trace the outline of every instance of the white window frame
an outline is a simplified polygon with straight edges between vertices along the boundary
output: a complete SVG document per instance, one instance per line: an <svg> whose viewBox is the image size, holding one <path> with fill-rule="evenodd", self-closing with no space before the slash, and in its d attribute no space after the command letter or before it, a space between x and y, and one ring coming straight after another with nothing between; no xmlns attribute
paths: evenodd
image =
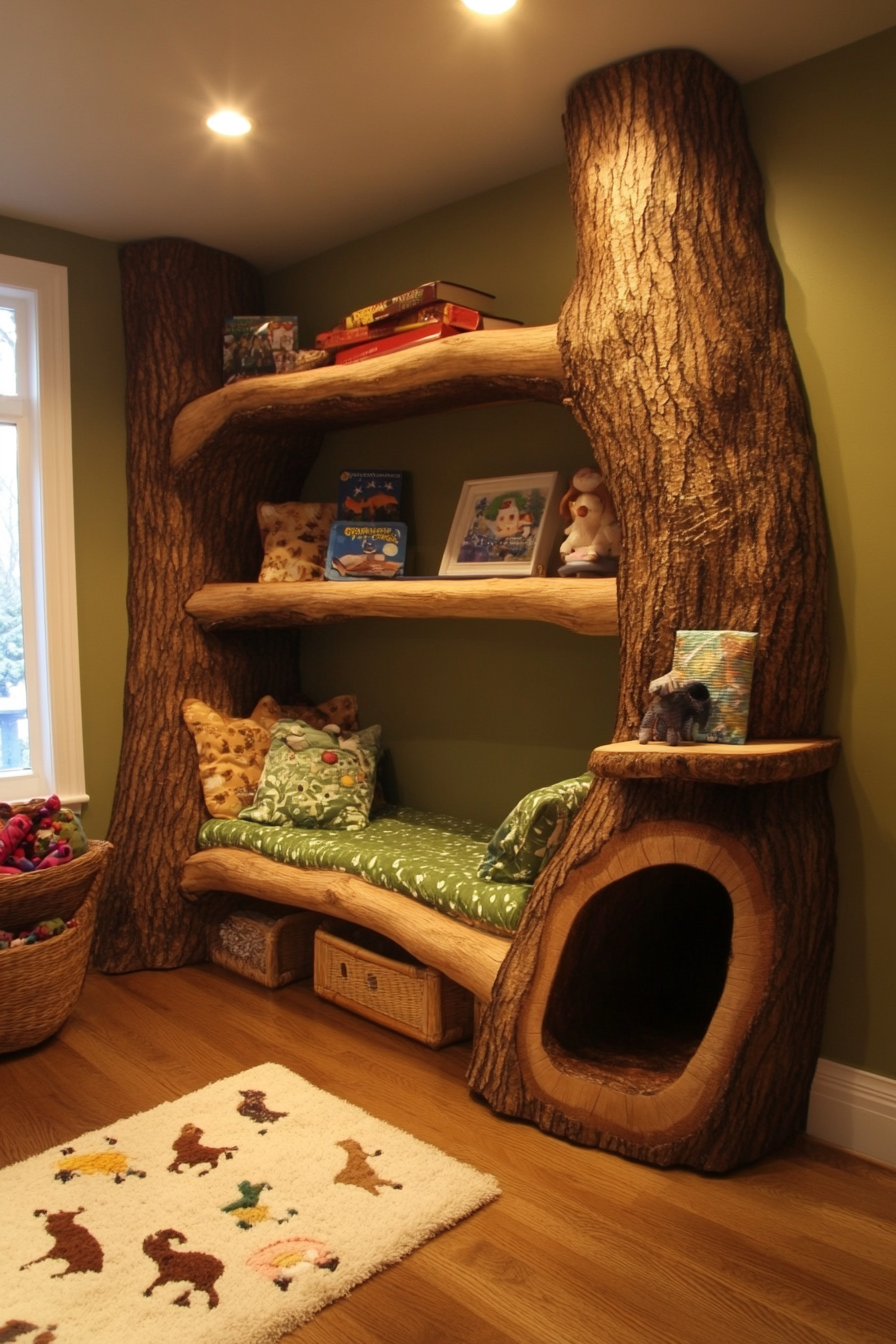
<svg viewBox="0 0 896 1344"><path fill-rule="evenodd" d="M65 805L78 808L89 800L85 787L76 594L67 267L0 254L0 302L17 311L17 397L0 396L0 420L18 425L20 553L31 769L22 773L0 772L0 796L10 801L57 793Z"/></svg>

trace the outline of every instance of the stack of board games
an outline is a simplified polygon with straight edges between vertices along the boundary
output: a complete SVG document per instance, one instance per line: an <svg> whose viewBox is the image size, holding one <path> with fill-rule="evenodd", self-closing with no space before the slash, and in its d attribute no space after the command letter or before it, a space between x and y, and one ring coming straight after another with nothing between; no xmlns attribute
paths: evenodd
<svg viewBox="0 0 896 1344"><path fill-rule="evenodd" d="M299 372L330 363L333 357L325 350L302 350L298 349L297 316L238 315L227 317L224 322L223 353L224 385L249 378L284 373Z"/></svg>
<svg viewBox="0 0 896 1344"><path fill-rule="evenodd" d="M499 317L493 313L494 295L448 281L431 281L396 296L354 311L333 328L317 335L315 345L319 350L335 351L335 364L353 363L449 337L463 331L511 328L522 324L519 320Z"/></svg>
<svg viewBox="0 0 896 1344"><path fill-rule="evenodd" d="M327 579L338 581L365 579L388 579L402 576L406 557L407 527L400 519L402 475L400 471L374 471L346 470L340 473L337 506L337 518L330 530L325 574Z"/></svg>

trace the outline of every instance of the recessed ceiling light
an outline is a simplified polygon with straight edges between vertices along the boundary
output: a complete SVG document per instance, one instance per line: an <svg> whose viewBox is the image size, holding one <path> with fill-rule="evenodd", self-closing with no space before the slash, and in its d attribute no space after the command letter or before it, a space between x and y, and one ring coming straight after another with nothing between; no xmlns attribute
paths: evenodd
<svg viewBox="0 0 896 1344"><path fill-rule="evenodd" d="M515 5L516 0L463 0L463 3L470 9L476 12L484 14L497 14L505 12Z"/></svg>
<svg viewBox="0 0 896 1344"><path fill-rule="evenodd" d="M209 128L219 134L232 137L244 135L252 129L252 123L242 115L232 110L223 110L214 114L207 119L206 124Z"/></svg>

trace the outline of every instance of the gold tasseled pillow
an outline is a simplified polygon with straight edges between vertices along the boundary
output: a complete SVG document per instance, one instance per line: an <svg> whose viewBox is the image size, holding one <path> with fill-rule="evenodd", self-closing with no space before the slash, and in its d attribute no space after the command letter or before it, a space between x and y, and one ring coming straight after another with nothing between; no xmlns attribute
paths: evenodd
<svg viewBox="0 0 896 1344"><path fill-rule="evenodd" d="M271 734L267 727L256 718L236 718L217 712L199 699L185 699L182 704L183 717L194 737L200 764L200 775L206 806L212 817L235 818L242 809L252 804L261 777L265 759L271 744Z"/></svg>
<svg viewBox="0 0 896 1344"><path fill-rule="evenodd" d="M272 730L277 721L284 719L301 719L311 727L320 730L331 724L337 726L341 732L355 732L359 730L357 697L353 695L339 695L316 706L306 703L281 707L272 696L264 696L253 709L251 717L268 730Z"/></svg>

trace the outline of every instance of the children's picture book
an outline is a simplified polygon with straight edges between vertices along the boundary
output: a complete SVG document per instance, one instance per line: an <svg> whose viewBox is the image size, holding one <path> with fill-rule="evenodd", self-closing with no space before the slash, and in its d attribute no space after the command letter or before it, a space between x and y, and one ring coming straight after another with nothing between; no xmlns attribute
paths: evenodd
<svg viewBox="0 0 896 1344"><path fill-rule="evenodd" d="M376 523L337 521L331 527L325 575L327 579L340 581L355 580L391 579L402 574L406 555L407 527L401 523Z"/></svg>
<svg viewBox="0 0 896 1344"><path fill-rule="evenodd" d="M225 318L223 347L225 384L246 378L294 371L296 367L296 353L298 348L297 316L236 315Z"/></svg>
<svg viewBox="0 0 896 1344"><path fill-rule="evenodd" d="M439 573L444 577L489 575L542 576L546 574L552 545L559 522L560 477L557 471L516 476L470 480L464 483Z"/></svg>
<svg viewBox="0 0 896 1344"><path fill-rule="evenodd" d="M399 522L402 485L402 473L398 471L345 469L340 474L338 483L337 506L337 518L346 521Z"/></svg>
<svg viewBox="0 0 896 1344"><path fill-rule="evenodd" d="M673 672L687 679L703 682L711 694L712 706L705 729L694 727L693 740L741 745L746 742L753 667L758 633L738 631L680 631L676 633Z"/></svg>

